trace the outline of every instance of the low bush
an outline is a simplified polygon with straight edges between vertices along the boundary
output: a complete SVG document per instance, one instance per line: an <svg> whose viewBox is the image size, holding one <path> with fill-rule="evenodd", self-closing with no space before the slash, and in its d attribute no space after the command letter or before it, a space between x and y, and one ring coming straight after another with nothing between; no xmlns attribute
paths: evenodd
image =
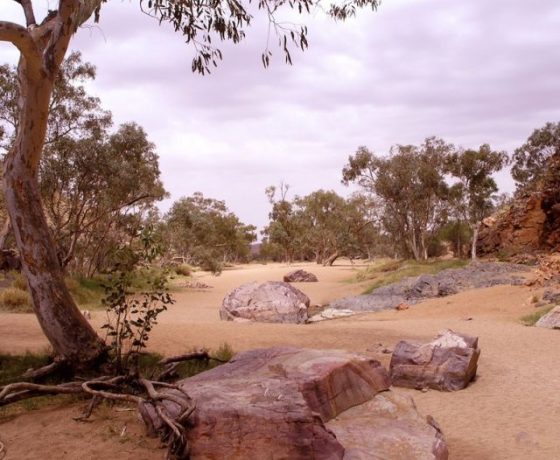
<svg viewBox="0 0 560 460"><path fill-rule="evenodd" d="M12 287L3 290L0 294L0 306L3 310L11 312L22 313L32 313L33 311L31 304L31 300L29 294L24 290Z"/></svg>
<svg viewBox="0 0 560 460"><path fill-rule="evenodd" d="M193 270L191 266L186 264L182 264L175 267L174 268L175 273L178 275L187 277L191 275Z"/></svg>
<svg viewBox="0 0 560 460"><path fill-rule="evenodd" d="M16 272L11 276L13 276L13 280L10 285L14 288L24 291L28 291L27 281L25 277L22 273Z"/></svg>

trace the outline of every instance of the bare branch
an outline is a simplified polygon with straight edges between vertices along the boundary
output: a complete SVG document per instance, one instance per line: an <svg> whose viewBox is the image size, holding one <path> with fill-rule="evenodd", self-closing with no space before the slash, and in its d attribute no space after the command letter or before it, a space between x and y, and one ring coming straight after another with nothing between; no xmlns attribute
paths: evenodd
<svg viewBox="0 0 560 460"><path fill-rule="evenodd" d="M14 0L22 6L26 20L27 27L35 26L36 25L36 21L35 17L31 0Z"/></svg>

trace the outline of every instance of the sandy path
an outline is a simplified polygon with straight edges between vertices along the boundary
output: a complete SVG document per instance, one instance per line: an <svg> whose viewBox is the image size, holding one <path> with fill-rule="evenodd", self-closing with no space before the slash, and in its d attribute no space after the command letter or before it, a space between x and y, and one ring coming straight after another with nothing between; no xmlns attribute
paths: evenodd
<svg viewBox="0 0 560 460"><path fill-rule="evenodd" d="M380 342L392 348L400 338L428 340L441 329L448 328L479 336L482 350L477 381L467 389L456 393L422 392L398 389L412 395L423 413L433 415L440 424L448 441L452 459L521 459L560 459L560 368L557 364L557 355L560 348L560 332L526 327L519 324L519 317L533 311L530 299L534 293L525 287L502 286L468 292L442 299L435 299L401 312L391 311L302 326L271 324L242 324L219 321L218 308L224 293L244 282L255 280L279 279L288 269L285 265L257 265L229 270L217 278L197 273L200 280L215 287L206 291L179 292L176 296L177 302L161 320L152 337L151 348L165 354L179 353L196 346L215 348L225 341L237 351L257 347L277 345L292 345L321 348L342 348L372 354L388 366L389 355L377 355L367 350ZM354 267L343 265L331 268L308 265L319 277L320 283L298 284L311 298L312 303L321 303L361 291L364 286L342 282L354 274ZM17 352L46 346L33 317L26 315L0 315L0 350ZM17 458L27 458L25 452L32 452L28 439L15 438L17 421L34 427L39 415L35 413L0 426L0 437L13 444L12 451L17 453L19 442L26 445ZM119 458L161 458L161 453L150 450L139 450ZM47 454L41 458L77 458ZM101 313L95 313L94 324L101 324ZM52 417L52 411L44 411L42 417ZM70 455L74 445L67 439ZM92 453L89 458L105 458Z"/></svg>

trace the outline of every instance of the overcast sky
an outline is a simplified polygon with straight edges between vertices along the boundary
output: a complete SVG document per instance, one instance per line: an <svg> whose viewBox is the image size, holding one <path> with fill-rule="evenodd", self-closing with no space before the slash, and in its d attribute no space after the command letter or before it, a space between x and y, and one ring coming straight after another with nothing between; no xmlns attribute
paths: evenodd
<svg viewBox="0 0 560 460"><path fill-rule="evenodd" d="M319 12L303 19L309 26L309 51L292 53L294 66L285 65L279 50L274 53L272 66L264 71L260 57L267 40L266 23L257 20L243 45L223 46L224 60L209 77L191 74L192 49L175 32L140 13L137 1L111 0L102 8L101 24L82 29L70 45L96 66L99 74L91 89L113 113L115 122L137 121L157 146L164 183L172 198L161 205L165 211L172 201L197 191L222 200L245 222L263 227L270 207L263 192L268 185L289 184L291 196L307 194L322 187L346 194L349 190L340 184L341 169L360 144L382 154L393 144L417 144L432 134L464 147L478 147L482 142L510 152L523 143L533 129L560 118L560 2L556 0L385 0L377 12L365 11L345 23L334 23ZM22 20L16 2L0 1L0 19ZM17 55L7 44L0 43L0 62L15 62ZM503 191L512 191L512 181L505 174L498 179ZM58 1L40 1L54 9Z"/></svg>

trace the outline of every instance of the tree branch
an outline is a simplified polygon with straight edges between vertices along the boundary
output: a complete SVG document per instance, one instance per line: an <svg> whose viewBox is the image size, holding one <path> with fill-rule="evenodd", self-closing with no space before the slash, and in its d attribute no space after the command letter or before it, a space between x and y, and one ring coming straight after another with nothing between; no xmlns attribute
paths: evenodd
<svg viewBox="0 0 560 460"><path fill-rule="evenodd" d="M31 0L14 0L22 6L26 20L27 27L35 26L36 25L36 21Z"/></svg>
<svg viewBox="0 0 560 460"><path fill-rule="evenodd" d="M29 64L39 57L39 52L32 37L26 28L14 23L6 21L0 21L0 41L10 42L15 46L16 46L21 53L26 59Z"/></svg>

